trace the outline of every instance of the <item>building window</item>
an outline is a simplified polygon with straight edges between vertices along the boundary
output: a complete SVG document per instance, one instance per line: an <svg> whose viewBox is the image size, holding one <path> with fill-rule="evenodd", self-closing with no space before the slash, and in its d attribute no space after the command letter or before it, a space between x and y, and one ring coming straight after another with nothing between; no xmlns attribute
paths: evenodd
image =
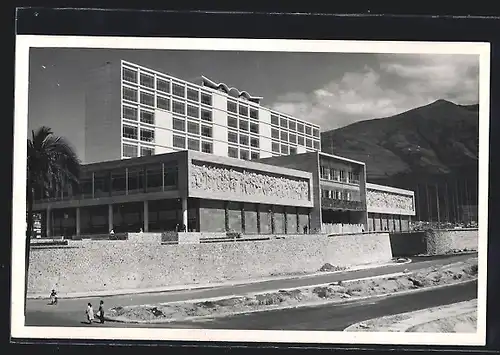
<svg viewBox="0 0 500 355"><path fill-rule="evenodd" d="M150 142L154 142L155 135L153 130L146 129L142 129L141 127L141 138L140 136L141 141Z"/></svg>
<svg viewBox="0 0 500 355"><path fill-rule="evenodd" d="M312 134L312 130L311 126L307 126L306 125L305 130L306 135L310 135Z"/></svg>
<svg viewBox="0 0 500 355"><path fill-rule="evenodd" d="M346 175L344 170L341 170L339 171L340 175L340 181L342 182L346 182Z"/></svg>
<svg viewBox="0 0 500 355"><path fill-rule="evenodd" d="M150 88L154 89L154 77L151 75L143 73L141 73L140 76L140 85Z"/></svg>
<svg viewBox="0 0 500 355"><path fill-rule="evenodd" d="M239 139L240 145L243 145L248 146L249 144L249 137L246 135L241 135L240 133Z"/></svg>
<svg viewBox="0 0 500 355"><path fill-rule="evenodd" d="M173 128L174 130L183 131L183 133L186 129L185 124L185 120L178 118L174 117L173 120Z"/></svg>
<svg viewBox="0 0 500 355"><path fill-rule="evenodd" d="M228 148L228 156L232 158L238 158L238 148L230 146Z"/></svg>
<svg viewBox="0 0 500 355"><path fill-rule="evenodd" d="M175 113L183 115L185 114L185 103L183 102L173 100L172 105L172 111Z"/></svg>
<svg viewBox="0 0 500 355"><path fill-rule="evenodd" d="M169 81L157 78L156 85L157 92L158 91L166 93L170 93L170 85Z"/></svg>
<svg viewBox="0 0 500 355"><path fill-rule="evenodd" d="M130 101L137 102L138 98L138 93L137 89L135 89L127 87L123 87L123 99L126 100Z"/></svg>
<svg viewBox="0 0 500 355"><path fill-rule="evenodd" d="M173 135L173 147L178 148L185 149L185 137L183 136Z"/></svg>
<svg viewBox="0 0 500 355"><path fill-rule="evenodd" d="M170 110L170 101L169 99L165 97L157 96L157 108L165 110Z"/></svg>
<svg viewBox="0 0 500 355"><path fill-rule="evenodd" d="M154 99L154 95L149 93L143 92L141 92L140 96L140 100L141 104L147 105L153 107L154 107L155 100Z"/></svg>
<svg viewBox="0 0 500 355"><path fill-rule="evenodd" d="M295 147L290 147L290 155L294 155L297 154L297 148Z"/></svg>
<svg viewBox="0 0 500 355"><path fill-rule="evenodd" d="M138 117L138 109L135 107L125 106L124 104L123 109L123 118L126 119L130 120L137 121Z"/></svg>
<svg viewBox="0 0 500 355"><path fill-rule="evenodd" d="M313 128L313 136L315 137L319 137L319 129L315 128Z"/></svg>
<svg viewBox="0 0 500 355"><path fill-rule="evenodd" d="M212 137L212 127L208 126L202 125L201 130L201 135L205 137Z"/></svg>
<svg viewBox="0 0 500 355"><path fill-rule="evenodd" d="M123 144L122 149L123 147L123 156L126 157L137 157L138 151L138 150L137 146L128 144Z"/></svg>
<svg viewBox="0 0 500 355"><path fill-rule="evenodd" d="M207 153L213 153L213 147L212 143L203 141L202 144L202 152Z"/></svg>
<svg viewBox="0 0 500 355"><path fill-rule="evenodd" d="M200 141L198 139L188 138L188 148L189 150L198 151L200 150Z"/></svg>
<svg viewBox="0 0 500 355"><path fill-rule="evenodd" d="M287 154L289 153L288 146L283 144L281 146L281 153L283 154Z"/></svg>
<svg viewBox="0 0 500 355"><path fill-rule="evenodd" d="M256 109L250 108L250 117L254 119L258 119L259 115L258 114L258 110Z"/></svg>
<svg viewBox="0 0 500 355"><path fill-rule="evenodd" d="M288 133L285 131L281 131L280 134L281 132L280 138L281 136L281 140L287 142L288 140Z"/></svg>
<svg viewBox="0 0 500 355"><path fill-rule="evenodd" d="M179 97L185 97L185 89L184 85L176 83L172 83L172 94Z"/></svg>
<svg viewBox="0 0 500 355"><path fill-rule="evenodd" d="M297 123L297 131L301 133L304 133L304 125L300 123Z"/></svg>
<svg viewBox="0 0 500 355"><path fill-rule="evenodd" d="M283 117L280 117L280 125L282 128L286 128L288 127L287 123L287 119Z"/></svg>
<svg viewBox="0 0 500 355"><path fill-rule="evenodd" d="M259 139L255 137L251 137L250 142L250 144L252 147L259 148Z"/></svg>
<svg viewBox="0 0 500 355"><path fill-rule="evenodd" d="M289 130L295 131L296 129L296 122L294 121L289 121Z"/></svg>
<svg viewBox="0 0 500 355"><path fill-rule="evenodd" d="M273 114L271 114L271 124L278 126L279 124L279 119L277 115Z"/></svg>
<svg viewBox="0 0 500 355"><path fill-rule="evenodd" d="M187 87L187 99L194 101L199 102L199 91L195 89Z"/></svg>
<svg viewBox="0 0 500 355"><path fill-rule="evenodd" d="M319 145L319 141L314 141L313 144L314 149L319 149L320 148Z"/></svg>
<svg viewBox="0 0 500 355"><path fill-rule="evenodd" d="M244 116L248 116L248 106L240 104L239 105L239 115Z"/></svg>
<svg viewBox="0 0 500 355"><path fill-rule="evenodd" d="M239 126L240 130L247 131L249 130L249 124L248 120L242 119L240 119L239 122Z"/></svg>
<svg viewBox="0 0 500 355"><path fill-rule="evenodd" d="M306 146L308 147L312 147L312 140L308 138L307 140L306 138Z"/></svg>
<svg viewBox="0 0 500 355"><path fill-rule="evenodd" d="M194 134L199 136L200 132L199 124L195 122L189 122L189 120L187 126L188 130L188 133Z"/></svg>
<svg viewBox="0 0 500 355"><path fill-rule="evenodd" d="M150 111L143 110L141 109L140 113L141 119L140 119L142 123L150 124L154 125L155 123L154 113Z"/></svg>
<svg viewBox="0 0 500 355"><path fill-rule="evenodd" d="M276 142L272 142L272 151L278 153L280 152L280 147L279 143Z"/></svg>
<svg viewBox="0 0 500 355"><path fill-rule="evenodd" d="M228 142L234 143L238 143L238 135L237 133L232 131L228 131Z"/></svg>
<svg viewBox="0 0 500 355"><path fill-rule="evenodd" d="M238 128L238 123L237 118L230 116L228 116L227 119L227 123L228 127L237 128Z"/></svg>
<svg viewBox="0 0 500 355"><path fill-rule="evenodd" d="M322 166L320 168L320 173L321 179L330 179L330 169L326 167Z"/></svg>
<svg viewBox="0 0 500 355"><path fill-rule="evenodd" d="M211 106L212 104L212 95L211 95L207 93L202 92L201 95L201 103L207 105Z"/></svg>
<svg viewBox="0 0 500 355"><path fill-rule="evenodd" d="M335 181L339 181L339 177L338 170L337 170L333 168L331 168L330 171L330 179Z"/></svg>
<svg viewBox="0 0 500 355"><path fill-rule="evenodd" d="M230 112L237 113L237 106L236 102L230 101L228 99L227 104L227 111Z"/></svg>
<svg viewBox="0 0 500 355"><path fill-rule="evenodd" d="M123 137L126 138L138 140L138 131L137 127L130 126L126 125L123 125Z"/></svg>
<svg viewBox="0 0 500 355"><path fill-rule="evenodd" d="M149 156L154 155L154 148L150 147L141 147L141 156Z"/></svg>
<svg viewBox="0 0 500 355"><path fill-rule="evenodd" d="M246 150L240 150L240 159L245 160L249 160L249 152Z"/></svg>
<svg viewBox="0 0 500 355"><path fill-rule="evenodd" d="M279 139L279 131L280 130L273 128L271 130L271 137L275 139Z"/></svg>
<svg viewBox="0 0 500 355"><path fill-rule="evenodd" d="M202 108L201 111L201 119L205 121L212 122L212 112L211 110L207 110Z"/></svg>
<svg viewBox="0 0 500 355"><path fill-rule="evenodd" d="M292 143L296 143L297 141L297 139L295 138L297 138L295 134L291 134L290 132L289 137L289 141Z"/></svg>
<svg viewBox="0 0 500 355"><path fill-rule="evenodd" d="M259 153L257 152L252 151L251 154L251 160L254 160L259 159Z"/></svg>
<svg viewBox="0 0 500 355"><path fill-rule="evenodd" d="M124 67L122 73L122 77L124 81L133 82L131 83L137 84L137 70L132 69Z"/></svg>
<svg viewBox="0 0 500 355"><path fill-rule="evenodd" d="M303 146L305 145L304 138L303 136L298 136L298 144L302 145Z"/></svg>
<svg viewBox="0 0 500 355"><path fill-rule="evenodd" d="M250 131L253 133L259 134L259 125L256 123L250 123Z"/></svg>
<svg viewBox="0 0 500 355"><path fill-rule="evenodd" d="M199 107L190 105L188 103L187 108L187 116L195 118L199 118Z"/></svg>

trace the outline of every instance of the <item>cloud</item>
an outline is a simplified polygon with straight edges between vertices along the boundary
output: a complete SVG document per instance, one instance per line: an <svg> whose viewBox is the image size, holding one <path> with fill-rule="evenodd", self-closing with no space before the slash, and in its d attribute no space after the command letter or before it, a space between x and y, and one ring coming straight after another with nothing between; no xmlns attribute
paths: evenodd
<svg viewBox="0 0 500 355"><path fill-rule="evenodd" d="M334 129L361 120L390 116L441 99L446 99L459 104L468 104L477 103L479 90L478 77L479 64L477 56L453 55L376 55L378 66L365 66L356 71L346 72L340 77L310 92L290 92L278 97L272 105L273 109L320 124L323 130Z"/></svg>

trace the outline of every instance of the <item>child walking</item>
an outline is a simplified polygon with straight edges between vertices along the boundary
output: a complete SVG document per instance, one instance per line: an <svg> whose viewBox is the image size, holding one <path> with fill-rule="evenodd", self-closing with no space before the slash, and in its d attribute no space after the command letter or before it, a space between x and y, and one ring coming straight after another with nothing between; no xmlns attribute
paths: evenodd
<svg viewBox="0 0 500 355"><path fill-rule="evenodd" d="M94 313L93 308L91 303L88 303L88 305L86 311L87 319L89 324L93 324L92 323L94 319Z"/></svg>

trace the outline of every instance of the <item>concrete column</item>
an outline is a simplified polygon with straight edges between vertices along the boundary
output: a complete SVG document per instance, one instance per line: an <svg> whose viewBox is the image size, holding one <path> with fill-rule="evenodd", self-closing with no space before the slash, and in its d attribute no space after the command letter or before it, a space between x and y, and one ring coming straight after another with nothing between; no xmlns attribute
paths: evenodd
<svg viewBox="0 0 500 355"><path fill-rule="evenodd" d="M186 232L188 229L188 207L187 198L182 198L182 222L186 227Z"/></svg>
<svg viewBox="0 0 500 355"><path fill-rule="evenodd" d="M110 204L108 206L108 232L112 230L113 228L113 206L114 205Z"/></svg>
<svg viewBox="0 0 500 355"><path fill-rule="evenodd" d="M144 216L144 224L143 228L144 232L148 232L149 230L149 207L148 202L146 199L144 202L144 212L143 210Z"/></svg>
<svg viewBox="0 0 500 355"><path fill-rule="evenodd" d="M46 237L51 237L51 209L49 208L47 208L46 213Z"/></svg>
<svg viewBox="0 0 500 355"><path fill-rule="evenodd" d="M76 235L79 236L80 234L80 209L78 206L75 213L76 215L75 221L76 219Z"/></svg>

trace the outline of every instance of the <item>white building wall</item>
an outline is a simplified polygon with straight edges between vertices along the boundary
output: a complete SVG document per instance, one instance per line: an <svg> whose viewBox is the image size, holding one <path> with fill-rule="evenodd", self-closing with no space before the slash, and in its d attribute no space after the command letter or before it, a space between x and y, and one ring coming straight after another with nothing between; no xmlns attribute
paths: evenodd
<svg viewBox="0 0 500 355"><path fill-rule="evenodd" d="M260 157L263 158L272 156L271 133L271 116L269 111L262 108L260 108L259 112L260 128L259 126L260 132Z"/></svg>
<svg viewBox="0 0 500 355"><path fill-rule="evenodd" d="M211 91L213 92L212 98L213 108L213 128L214 154L221 156L228 156L228 146L227 139L228 135L227 122L227 115L226 111L227 107L227 98L215 91Z"/></svg>

